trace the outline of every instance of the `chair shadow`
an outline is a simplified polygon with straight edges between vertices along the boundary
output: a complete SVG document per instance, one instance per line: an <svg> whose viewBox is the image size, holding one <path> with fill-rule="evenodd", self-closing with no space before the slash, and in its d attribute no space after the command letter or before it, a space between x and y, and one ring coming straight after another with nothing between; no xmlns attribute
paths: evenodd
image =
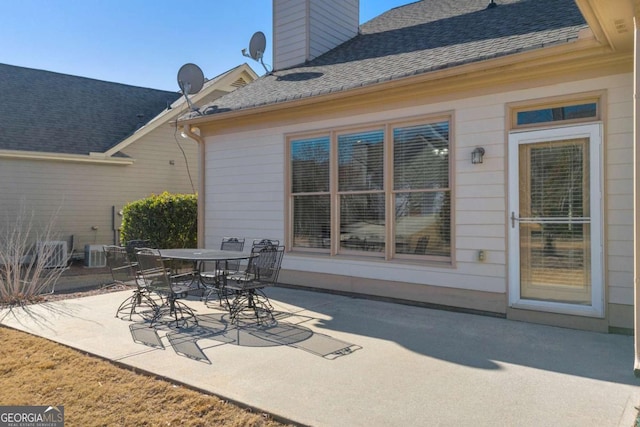
<svg viewBox="0 0 640 427"><path fill-rule="evenodd" d="M311 319L307 316L300 316L293 313L281 312L274 313L275 321L268 324L260 324L255 321L243 319L233 325L228 318L228 313L217 312L197 315L198 324L187 328L169 328L165 325L159 324L152 327L146 322L131 323L130 330L134 342L158 349L165 349L158 331L167 330L165 337L176 354L198 361L211 364L204 350L227 344L246 347L263 347L286 346L302 350L329 360L350 354L363 347L340 340L325 334L320 334L300 324Z"/></svg>

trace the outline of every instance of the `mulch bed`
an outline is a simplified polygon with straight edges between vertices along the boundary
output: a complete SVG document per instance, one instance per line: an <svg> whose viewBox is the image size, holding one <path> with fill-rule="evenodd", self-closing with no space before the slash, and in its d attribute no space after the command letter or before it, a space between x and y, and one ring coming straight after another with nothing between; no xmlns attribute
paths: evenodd
<svg viewBox="0 0 640 427"><path fill-rule="evenodd" d="M103 294L131 289L135 288L134 286L119 284L113 284L97 288L89 289L85 289L73 292L65 292L41 295L33 300L29 301L22 301L19 305L25 305L36 304L46 302L51 302L70 299ZM7 304L0 301L0 308L18 305L19 304Z"/></svg>
<svg viewBox="0 0 640 427"><path fill-rule="evenodd" d="M47 294L42 296L42 302L49 302L69 299L103 294L114 292L121 291L135 288L132 286L120 284L115 284L93 289L87 289L75 292Z"/></svg>

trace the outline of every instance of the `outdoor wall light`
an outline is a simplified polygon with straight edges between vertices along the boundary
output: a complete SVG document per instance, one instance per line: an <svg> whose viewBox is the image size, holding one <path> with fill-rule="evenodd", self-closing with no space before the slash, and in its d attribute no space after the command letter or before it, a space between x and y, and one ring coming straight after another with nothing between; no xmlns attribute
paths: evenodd
<svg viewBox="0 0 640 427"><path fill-rule="evenodd" d="M480 147L476 147L472 152L471 154L471 158L472 164L479 164L483 163L483 157L485 153L485 152L484 148Z"/></svg>

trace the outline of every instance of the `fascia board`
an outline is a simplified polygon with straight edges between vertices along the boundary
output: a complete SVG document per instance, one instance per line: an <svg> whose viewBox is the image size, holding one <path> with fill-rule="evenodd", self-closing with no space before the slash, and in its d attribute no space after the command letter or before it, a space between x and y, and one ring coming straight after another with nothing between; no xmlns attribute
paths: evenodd
<svg viewBox="0 0 640 427"><path fill-rule="evenodd" d="M165 110L154 118L150 120L148 124L140 128L136 132L125 139L105 152L104 155L108 157L112 156L151 132L163 125L173 123L177 117L186 113L186 108L173 108L170 110ZM204 98L217 90L228 92L234 89L231 85L241 77L247 77L254 80L258 78L257 74L251 69L248 64L243 63L223 76L213 84L205 88L198 93L192 96L191 101L196 105ZM189 106L185 101L178 106L183 107Z"/></svg>
<svg viewBox="0 0 640 427"><path fill-rule="evenodd" d="M36 152L13 150L0 150L0 158L11 159L36 160L43 161L57 161L83 163L121 165L130 165L136 161L131 158L117 158L106 156L102 153L91 153L88 155L66 154L56 153Z"/></svg>

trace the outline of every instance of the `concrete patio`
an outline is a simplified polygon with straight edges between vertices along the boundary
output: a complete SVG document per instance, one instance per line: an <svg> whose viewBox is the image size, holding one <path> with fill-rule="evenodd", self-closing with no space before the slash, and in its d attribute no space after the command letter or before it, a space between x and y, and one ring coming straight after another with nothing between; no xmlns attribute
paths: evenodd
<svg viewBox="0 0 640 427"><path fill-rule="evenodd" d="M0 323L130 366L145 370L304 425L323 426L399 426L416 425L497 426L633 426L640 399L640 380L633 376L633 337L564 329L493 318L285 288L274 288L267 290L278 313L276 326L235 328L227 323L226 314L195 299L187 301L201 319L200 326L180 331L163 326L153 330L143 324L114 318L115 310L131 291L125 291L0 311Z"/></svg>

